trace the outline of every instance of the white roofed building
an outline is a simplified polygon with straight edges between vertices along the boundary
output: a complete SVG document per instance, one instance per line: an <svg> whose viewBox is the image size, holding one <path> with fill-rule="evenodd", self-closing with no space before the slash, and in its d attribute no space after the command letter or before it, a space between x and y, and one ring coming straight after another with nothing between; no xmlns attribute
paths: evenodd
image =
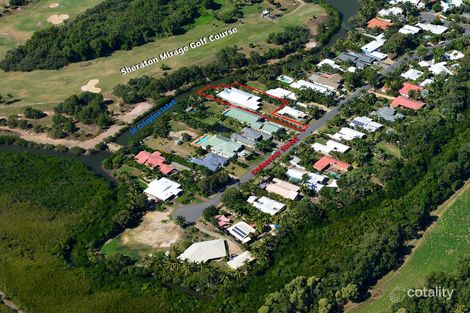
<svg viewBox="0 0 470 313"><path fill-rule="evenodd" d="M288 116L292 117L298 120L300 120L305 119L308 115L302 111L296 109L289 106L285 106L280 110L276 113L280 115Z"/></svg>
<svg viewBox="0 0 470 313"><path fill-rule="evenodd" d="M446 63L444 60L443 62L441 62L430 65L429 70L435 75L444 74L449 75L453 75L453 74L446 66L445 67Z"/></svg>
<svg viewBox="0 0 470 313"><path fill-rule="evenodd" d="M279 98L287 98L293 100L297 100L296 94L291 91L283 88L274 88L276 89L271 89L265 92L269 95Z"/></svg>
<svg viewBox="0 0 470 313"><path fill-rule="evenodd" d="M418 27L417 27L409 25L406 25L404 26L398 30L398 32L406 35L411 34L416 34L420 32L422 30Z"/></svg>
<svg viewBox="0 0 470 313"><path fill-rule="evenodd" d="M217 239L215 240L205 241L192 244L192 245L185 250L182 254L178 256L178 259L183 261L186 260L190 262L197 263L204 263L211 260L222 258L227 256L227 251L224 239Z"/></svg>
<svg viewBox="0 0 470 313"><path fill-rule="evenodd" d="M153 180L144 191L150 198L161 201L166 201L182 193L181 185L164 177L163 177L158 180Z"/></svg>
<svg viewBox="0 0 470 313"><path fill-rule="evenodd" d="M240 221L227 229L228 232L242 243L246 243L252 240L249 236L250 233L254 233L256 230L245 222L244 221Z"/></svg>
<svg viewBox="0 0 470 313"><path fill-rule="evenodd" d="M231 88L227 88L220 92L217 96L232 104L255 111L258 111L261 107L261 97L252 94L232 87Z"/></svg>
<svg viewBox="0 0 470 313"><path fill-rule="evenodd" d="M324 175L309 172L303 169L299 168L291 168L287 171L286 175L291 179L298 182L303 181L306 174L307 179L306 183L309 188L316 191L320 191L323 187L325 187L327 180L328 182L328 177Z"/></svg>
<svg viewBox="0 0 470 313"><path fill-rule="evenodd" d="M426 24L422 23L418 23L416 26L426 31L428 31L434 34L438 35L442 34L447 31L448 27L440 25Z"/></svg>
<svg viewBox="0 0 470 313"><path fill-rule="evenodd" d="M254 260L254 257L252 257L249 251L246 251L227 262L227 265L231 268L235 270L248 263Z"/></svg>
<svg viewBox="0 0 470 313"><path fill-rule="evenodd" d="M412 69L410 69L404 73L401 74L401 78L402 76L403 78L415 81L423 75L424 73L418 70Z"/></svg>
<svg viewBox="0 0 470 313"><path fill-rule="evenodd" d="M393 16L401 16L403 13L403 9L399 7L390 7L392 8L383 9L378 12L378 15L382 17Z"/></svg>
<svg viewBox="0 0 470 313"><path fill-rule="evenodd" d="M358 131L347 127L344 127L340 129L340 131L333 135L330 135L331 138L337 140L344 140L349 141L358 138L358 139L363 138L366 136L364 133Z"/></svg>
<svg viewBox="0 0 470 313"><path fill-rule="evenodd" d="M313 143L312 148L317 152L319 152L323 154L329 154L334 151L336 152L343 153L347 152L350 148L349 146L342 144L332 140L328 140L325 145L318 143Z"/></svg>
<svg viewBox="0 0 470 313"><path fill-rule="evenodd" d="M265 196L263 196L259 198L255 196L250 196L247 201L249 203L259 210L265 213L272 215L274 215L280 211L285 207L285 204L269 198Z"/></svg>
<svg viewBox="0 0 470 313"><path fill-rule="evenodd" d="M374 132L383 127L383 125L379 123L375 122L371 119L367 117L361 116L363 117L358 117L354 118L350 124L350 126L355 127L360 127L370 132Z"/></svg>
<svg viewBox="0 0 470 313"><path fill-rule="evenodd" d="M335 69L337 69L342 70L340 65L336 64L334 60L329 59L325 59L323 60L317 64L317 67L320 68L324 65L328 65Z"/></svg>
<svg viewBox="0 0 470 313"><path fill-rule="evenodd" d="M376 39L367 44L362 47L361 46L361 50L366 54L369 54L377 50L384 45L385 41L386 42L384 38L384 34L380 34L380 35L374 38Z"/></svg>
<svg viewBox="0 0 470 313"><path fill-rule="evenodd" d="M461 52L457 50L452 50L452 51L445 53L444 56L447 59L452 61L457 60L464 58L465 55Z"/></svg>
<svg viewBox="0 0 470 313"><path fill-rule="evenodd" d="M311 89L317 91L321 93L327 94L331 92L329 89L319 85L305 81L306 80L298 80L289 86L295 89Z"/></svg>

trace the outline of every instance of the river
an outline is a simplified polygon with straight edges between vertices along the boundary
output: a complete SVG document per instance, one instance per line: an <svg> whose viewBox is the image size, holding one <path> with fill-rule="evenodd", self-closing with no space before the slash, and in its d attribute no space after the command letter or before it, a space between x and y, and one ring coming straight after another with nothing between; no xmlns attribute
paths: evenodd
<svg viewBox="0 0 470 313"><path fill-rule="evenodd" d="M111 152L100 152L90 155L76 155L69 152L59 152L34 148L15 146L17 145L0 145L0 151L19 153L27 152L47 156L57 156L71 158L81 161L96 172L100 176L104 177L114 184L116 181L112 175L102 167L102 161L111 156ZM330 40L329 45L330 45L347 34L348 30L348 25L347 21L359 11L359 0L324 0L328 3L340 11L343 20L341 28ZM129 132L125 132L116 138L115 142L123 146L127 146L132 137ZM201 88L203 86L198 86L189 91L184 93L176 97L175 100L181 99L196 90ZM219 84L229 78L227 78L211 83L214 84Z"/></svg>

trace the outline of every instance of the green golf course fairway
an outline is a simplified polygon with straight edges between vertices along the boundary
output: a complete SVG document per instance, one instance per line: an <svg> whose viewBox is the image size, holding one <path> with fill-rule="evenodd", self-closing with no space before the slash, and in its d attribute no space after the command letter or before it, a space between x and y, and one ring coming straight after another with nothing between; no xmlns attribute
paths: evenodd
<svg viewBox="0 0 470 313"><path fill-rule="evenodd" d="M158 76L162 75L161 64L166 64L173 70L183 66L206 64L215 59L217 51L227 46L236 45L250 52L249 43L258 44L260 49L267 46L266 39L270 33L282 30L287 25L303 25L314 16L318 17L325 13L323 8L314 4L308 4L292 1L292 4L283 16L276 21L261 17L258 12L259 6L245 7L244 12L245 17L233 24L226 24L217 20L204 17L198 19L193 27L184 34L167 38L160 39L133 49L129 51L118 51L109 56L89 61L71 64L58 70L39 70L31 72L0 72L0 94L11 93L22 100L12 105L0 107L0 114L5 115L22 112L25 106L34 105L37 109L50 110L56 104L62 101L67 97L81 92L80 88L92 79L99 79L97 86L105 93L111 91L114 86L126 82L132 78L144 75ZM203 37L219 33L230 28L237 28L238 33L189 51L183 55L179 55L172 58L126 75L119 73L122 67L131 66L147 59L153 58L165 51L179 48Z"/></svg>

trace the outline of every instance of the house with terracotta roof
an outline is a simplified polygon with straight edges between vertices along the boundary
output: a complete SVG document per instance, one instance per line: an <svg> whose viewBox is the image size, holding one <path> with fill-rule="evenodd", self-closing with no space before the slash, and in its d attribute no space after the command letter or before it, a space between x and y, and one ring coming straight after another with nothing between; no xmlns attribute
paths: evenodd
<svg viewBox="0 0 470 313"><path fill-rule="evenodd" d="M172 166L165 164L166 158L158 151L156 151L152 153L150 153L146 151L140 151L134 158L135 161L140 164L145 165L152 168L153 169L158 168L162 174L167 175L171 173L174 169Z"/></svg>
<svg viewBox="0 0 470 313"><path fill-rule="evenodd" d="M408 108L414 110L418 110L422 108L425 104L424 102L420 101L413 100L403 96L398 96L400 97L395 98L392 103L390 107L395 108L399 106L401 107Z"/></svg>
<svg viewBox="0 0 470 313"><path fill-rule="evenodd" d="M223 215L216 215L213 217L217 220L219 227L224 228L225 228L231 224L231 220Z"/></svg>
<svg viewBox="0 0 470 313"><path fill-rule="evenodd" d="M349 170L351 166L351 164L342 161L337 159L330 156L324 156L314 164L314 168L319 171L323 172L327 171L335 173L339 172L340 173L345 172Z"/></svg>
<svg viewBox="0 0 470 313"><path fill-rule="evenodd" d="M373 18L368 22L368 26L366 26L370 29L373 29L377 27L382 29L385 30L394 24L389 20L380 18Z"/></svg>
<svg viewBox="0 0 470 313"><path fill-rule="evenodd" d="M399 91L400 95L407 97L409 97L409 93L413 90L419 92L421 92L424 88L420 86L417 86L417 85L405 82L404 84L403 82L403 86Z"/></svg>

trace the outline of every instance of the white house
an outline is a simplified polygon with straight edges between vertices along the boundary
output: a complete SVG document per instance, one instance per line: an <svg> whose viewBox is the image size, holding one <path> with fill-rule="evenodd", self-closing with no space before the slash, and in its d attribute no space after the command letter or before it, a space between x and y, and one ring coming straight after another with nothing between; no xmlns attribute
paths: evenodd
<svg viewBox="0 0 470 313"><path fill-rule="evenodd" d="M443 62L441 62L430 65L429 70L435 75L444 74L449 75L453 75L453 74L446 66L445 67L446 63L444 60Z"/></svg>
<svg viewBox="0 0 470 313"><path fill-rule="evenodd" d="M181 185L164 177L163 177L158 180L153 180L143 192L151 198L161 201L165 201L170 199L175 196L179 195L183 190L181 189Z"/></svg>
<svg viewBox="0 0 470 313"><path fill-rule="evenodd" d="M228 228L229 233L241 242L244 243L251 241L251 237L249 237L249 234L255 232L255 229L243 221L241 221Z"/></svg>
<svg viewBox="0 0 470 313"><path fill-rule="evenodd" d="M252 257L249 251L246 251L242 253L229 261L227 263L229 267L235 270L248 263L254 260L254 257Z"/></svg>
<svg viewBox="0 0 470 313"><path fill-rule="evenodd" d="M340 129L340 131L333 135L330 135L331 138L337 140L344 140L349 141L358 138L358 139L363 138L366 136L364 133L358 131L347 127L344 127Z"/></svg>
<svg viewBox="0 0 470 313"><path fill-rule="evenodd" d="M306 183L309 188L314 190L316 191L320 191L325 185L328 180L328 177L324 175L309 172L303 169L297 168L289 168L286 174L289 178L299 182L303 180L306 174L307 179Z"/></svg>
<svg viewBox="0 0 470 313"><path fill-rule="evenodd" d="M271 89L265 92L269 95L279 98L287 98L295 101L296 100L297 100L296 94L291 91L283 88L274 88L276 89Z"/></svg>
<svg viewBox="0 0 470 313"><path fill-rule="evenodd" d="M440 25L427 24L421 23L417 23L416 26L426 31L428 31L434 34L438 35L442 34L447 31L448 27Z"/></svg>
<svg viewBox="0 0 470 313"><path fill-rule="evenodd" d="M412 69L410 69L404 73L401 74L401 78L402 76L403 78L415 81L416 80L424 74L424 73L418 70Z"/></svg>
<svg viewBox="0 0 470 313"><path fill-rule="evenodd" d="M218 94L218 98L219 97L230 103L255 111L259 110L261 107L261 97L257 96L241 90L231 87L232 88L227 88Z"/></svg>
<svg viewBox="0 0 470 313"><path fill-rule="evenodd" d="M317 67L320 68L324 65L328 65L335 69L343 70L340 68L342 67L337 64L336 64L334 60L329 59L325 59L323 60L317 64Z"/></svg>
<svg viewBox="0 0 470 313"><path fill-rule="evenodd" d="M461 52L457 50L452 50L452 51L445 53L444 56L447 59L453 61L458 60L464 58L465 55Z"/></svg>
<svg viewBox="0 0 470 313"><path fill-rule="evenodd" d="M349 146L342 144L332 140L328 140L325 145L318 143L313 143L312 148L317 152L319 152L323 154L329 154L333 151L340 152L338 153L343 153L347 152L350 148Z"/></svg>
<svg viewBox="0 0 470 313"><path fill-rule="evenodd" d="M210 260L222 258L227 255L225 240L221 239L217 239L215 240L205 241L192 244L192 245L185 250L182 254L178 256L178 259L183 261L186 260L190 262L199 263L204 263Z"/></svg>
<svg viewBox="0 0 470 313"><path fill-rule="evenodd" d="M358 117L354 118L350 124L350 126L355 127L360 127L370 132L374 132L383 127L383 125L379 123L375 122L371 119L367 117L363 116L362 117Z"/></svg>
<svg viewBox="0 0 470 313"><path fill-rule="evenodd" d="M369 54L377 50L381 47L383 46L386 41L384 37L384 34L380 34L380 35L374 38L376 39L367 44L362 47L361 46L361 50L366 54Z"/></svg>
<svg viewBox="0 0 470 313"><path fill-rule="evenodd" d="M259 210L265 213L272 215L274 215L280 211L285 207L285 204L269 198L265 196L260 197L262 198L258 198L255 196L250 196L247 201L249 203Z"/></svg>
<svg viewBox="0 0 470 313"><path fill-rule="evenodd" d="M406 25L401 28L400 28L398 32L406 35L411 34L416 34L420 32L422 30L418 27L417 27L409 25Z"/></svg>
<svg viewBox="0 0 470 313"><path fill-rule="evenodd" d="M403 13L403 9L399 7L391 7L391 8L379 10L378 15L382 17L393 16L401 16Z"/></svg>
<svg viewBox="0 0 470 313"><path fill-rule="evenodd" d="M278 114L286 116L286 115L294 118L298 120L305 119L308 115L305 113L301 111L296 109L289 106L285 106L280 110L276 113Z"/></svg>
<svg viewBox="0 0 470 313"><path fill-rule="evenodd" d="M289 86L295 89L312 89L321 93L327 94L331 92L326 88L316 84L308 82L304 80L298 80Z"/></svg>

